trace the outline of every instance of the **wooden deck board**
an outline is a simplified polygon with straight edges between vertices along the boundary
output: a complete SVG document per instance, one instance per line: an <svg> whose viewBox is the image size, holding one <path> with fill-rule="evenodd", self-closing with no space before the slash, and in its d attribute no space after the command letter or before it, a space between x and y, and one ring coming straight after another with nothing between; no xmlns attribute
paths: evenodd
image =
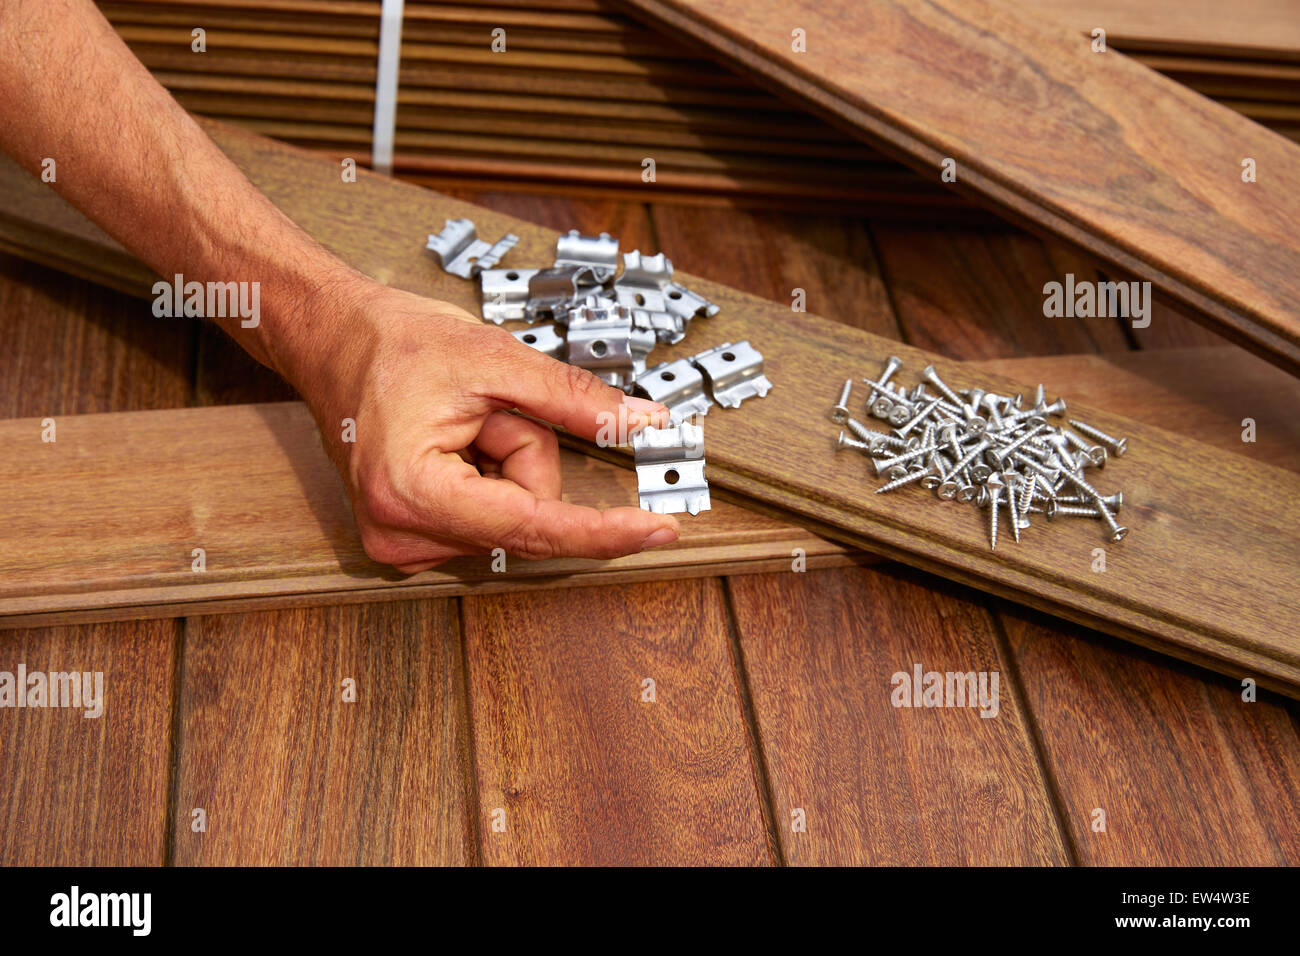
<svg viewBox="0 0 1300 956"><path fill-rule="evenodd" d="M458 625L454 602L438 600L202 617L188 619L181 684L173 862L179 865L448 865L474 861ZM206 811L206 832L195 832L195 808ZM346 679L355 681L356 702L343 701Z"/></svg>
<svg viewBox="0 0 1300 956"><path fill-rule="evenodd" d="M0 865L161 865L165 856L172 734L175 658L181 624L177 620L18 629L0 634L0 671L77 671L103 674L104 710L99 718L82 717L85 709L0 709L0 779L7 781L0 798ZM75 415L115 409L145 409L185 405L190 394L189 361L194 327L183 319L159 329L139 320L144 303L6 255L0 258L0 419L21 416L53 417L57 423ZM38 429L6 443L6 460L30 459L44 449ZM48 497L33 507L54 508L59 502Z"/></svg>
<svg viewBox="0 0 1300 956"><path fill-rule="evenodd" d="M732 657L722 592L716 579L463 599L466 660L476 760L482 859L489 864L764 864L772 860ZM645 702L646 680L654 681L655 702Z"/></svg>
<svg viewBox="0 0 1300 956"><path fill-rule="evenodd" d="M102 672L104 702L101 717L84 717L85 708L0 709L0 778L6 782L0 797L0 865L157 866L165 861L174 694L173 681L179 621L153 621L26 629L0 634L0 670L14 676L21 663L29 671Z"/></svg>
<svg viewBox="0 0 1300 956"><path fill-rule="evenodd" d="M1243 702L1241 682L1164 661L1097 635L999 601L1000 612L1050 768L1064 804L1064 819L1081 863L1091 865L1220 866L1296 865L1300 858L1300 744L1293 715L1297 705L1261 691L1256 703ZM1095 832L1098 808L1105 812L1105 832Z"/></svg>
<svg viewBox="0 0 1300 956"><path fill-rule="evenodd" d="M976 594L913 571L886 567L761 575L730 579L744 661L771 783L773 807L787 862L798 865L1038 865L1067 863L1070 859L1026 722L1024 707L997 646L995 628ZM892 675L900 671L910 676L918 663L926 672L998 672L998 710L963 707L932 709L893 706ZM807 832L795 832L793 812L804 810Z"/></svg>

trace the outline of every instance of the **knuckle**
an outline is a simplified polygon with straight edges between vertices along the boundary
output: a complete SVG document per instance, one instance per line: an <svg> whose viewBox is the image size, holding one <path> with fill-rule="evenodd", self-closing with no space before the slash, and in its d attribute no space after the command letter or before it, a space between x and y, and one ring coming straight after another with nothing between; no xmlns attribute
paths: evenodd
<svg viewBox="0 0 1300 956"><path fill-rule="evenodd" d="M551 540L530 519L519 523L506 532L502 540L502 546L511 554L527 560L541 560L555 556L556 550Z"/></svg>
<svg viewBox="0 0 1300 956"><path fill-rule="evenodd" d="M599 397L604 390L611 388L590 371L579 367L558 362L554 374L558 376L562 388L577 398Z"/></svg>
<svg viewBox="0 0 1300 956"><path fill-rule="evenodd" d="M383 527L394 528L406 527L409 523L409 511L395 490L391 481L372 474L360 479L358 496L362 511L367 523Z"/></svg>
<svg viewBox="0 0 1300 956"><path fill-rule="evenodd" d="M411 546L397 540L387 532L371 527L362 527L361 532L362 547L369 558L375 562L388 565L409 564L419 560L424 556Z"/></svg>

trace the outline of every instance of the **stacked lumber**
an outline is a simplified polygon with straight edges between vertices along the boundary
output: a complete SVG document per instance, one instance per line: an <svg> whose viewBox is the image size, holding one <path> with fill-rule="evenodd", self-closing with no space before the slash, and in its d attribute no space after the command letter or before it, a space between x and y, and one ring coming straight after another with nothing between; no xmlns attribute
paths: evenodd
<svg viewBox="0 0 1300 956"><path fill-rule="evenodd" d="M400 176L443 187L466 181L609 190L642 188L643 160L655 159L657 196L761 197L769 201L830 201L864 206L949 207L961 201L932 178L921 176L717 64L708 54L631 19L608 0L549 0L535 5L509 0L474 5L407 0L402 38L394 169ZM380 5L376 0L105 0L99 5L133 50L188 109L332 156L368 161L371 149ZM1300 137L1300 40L1284 30L1271 31L1284 50L1267 48L1239 17L1208 39L1190 32L1180 8L1161 3L1134 26L1109 35L1115 47L1288 136ZM1021 0L1049 17L1079 16L1083 43L1092 18L1123 25L1123 15L1105 10L1108 0L1090 0L1098 15L1071 13L1054 0ZM205 29L206 53L191 50L193 28ZM492 30L505 30L506 52L492 52Z"/></svg>

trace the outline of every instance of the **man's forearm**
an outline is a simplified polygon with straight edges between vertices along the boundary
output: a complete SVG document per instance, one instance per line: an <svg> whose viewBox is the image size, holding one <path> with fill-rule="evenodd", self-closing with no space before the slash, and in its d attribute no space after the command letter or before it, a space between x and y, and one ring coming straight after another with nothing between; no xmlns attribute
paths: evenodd
<svg viewBox="0 0 1300 956"><path fill-rule="evenodd" d="M333 337L318 325L329 322L332 310L314 310L312 329L304 323L305 306L326 291L345 298L358 276L306 235L254 187L137 60L89 0L0 0L0 147L33 173L40 173L47 158L55 161L52 187L167 280L179 272L188 282L258 282L261 313L256 328L242 327L239 316L213 317L255 357L295 381L304 372L313 343Z"/></svg>

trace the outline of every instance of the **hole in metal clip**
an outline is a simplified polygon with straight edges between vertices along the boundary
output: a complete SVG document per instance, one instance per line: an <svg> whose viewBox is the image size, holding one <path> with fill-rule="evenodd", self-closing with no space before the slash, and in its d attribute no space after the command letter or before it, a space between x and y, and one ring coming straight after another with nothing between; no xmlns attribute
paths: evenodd
<svg viewBox="0 0 1300 956"><path fill-rule="evenodd" d="M506 278L511 281L519 280L519 273L514 271L506 273Z"/></svg>
<svg viewBox="0 0 1300 956"><path fill-rule="evenodd" d="M680 299L682 297L682 293L674 290L669 292L669 298L676 300Z"/></svg>
<svg viewBox="0 0 1300 956"><path fill-rule="evenodd" d="M640 306L644 306L646 302L645 295L637 293L635 297L636 304Z"/></svg>
<svg viewBox="0 0 1300 956"><path fill-rule="evenodd" d="M666 371L661 373L661 378L666 381L674 381L676 377L674 373Z"/></svg>
<svg viewBox="0 0 1300 956"><path fill-rule="evenodd" d="M674 485L680 480L680 475L676 469L668 469L663 476L666 483L670 485Z"/></svg>
<svg viewBox="0 0 1300 956"><path fill-rule="evenodd" d="M535 344L537 341L537 335L530 333L523 336L523 341L527 344Z"/></svg>
<svg viewBox="0 0 1300 956"><path fill-rule="evenodd" d="M592 343L590 347L590 350L593 355L597 357L603 357L607 352L608 348L606 342L599 340Z"/></svg>
<svg viewBox="0 0 1300 956"><path fill-rule="evenodd" d="M737 356L730 352L726 352L721 355L723 360L730 362L735 360Z"/></svg>

